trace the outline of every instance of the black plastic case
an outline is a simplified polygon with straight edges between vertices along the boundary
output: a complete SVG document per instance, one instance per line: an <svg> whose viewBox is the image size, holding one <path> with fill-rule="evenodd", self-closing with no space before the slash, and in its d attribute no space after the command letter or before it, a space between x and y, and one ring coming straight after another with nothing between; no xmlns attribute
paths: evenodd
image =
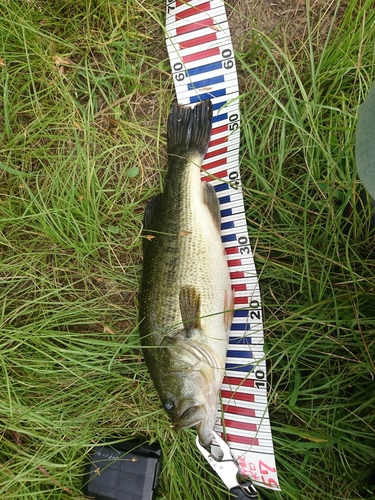
<svg viewBox="0 0 375 500"><path fill-rule="evenodd" d="M157 485L161 464L161 449L157 444L147 445L133 440L110 446L105 443L100 447L95 447L91 455L91 463L87 464L83 482L83 493L88 497L97 500L155 500Z"/></svg>

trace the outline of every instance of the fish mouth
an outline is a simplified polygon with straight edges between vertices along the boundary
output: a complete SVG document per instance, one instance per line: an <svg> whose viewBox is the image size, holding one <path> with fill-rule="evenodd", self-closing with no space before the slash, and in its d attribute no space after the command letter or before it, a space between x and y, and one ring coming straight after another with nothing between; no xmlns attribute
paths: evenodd
<svg viewBox="0 0 375 500"><path fill-rule="evenodd" d="M216 412L207 412L206 405L200 404L196 401L192 400L188 400L183 402L179 417L176 421L172 423L172 428L178 431L188 428L195 427L197 428L199 440L204 447L209 447L212 443L214 436L212 432L215 424L216 416Z"/></svg>
<svg viewBox="0 0 375 500"><path fill-rule="evenodd" d="M194 400L185 400L181 405L178 419L172 423L172 427L177 431L199 425L206 417L206 412L204 406L198 402Z"/></svg>
<svg viewBox="0 0 375 500"><path fill-rule="evenodd" d="M212 403L210 404L206 404L204 410L205 416L196 426L200 443L207 448L212 444L214 436L213 431L216 423L217 417L217 405Z"/></svg>
<svg viewBox="0 0 375 500"><path fill-rule="evenodd" d="M212 419L206 418L207 419L203 420L197 424L197 428L199 440L202 445L206 448L210 447L213 441L214 436L213 431L214 426L212 422L210 420Z"/></svg>

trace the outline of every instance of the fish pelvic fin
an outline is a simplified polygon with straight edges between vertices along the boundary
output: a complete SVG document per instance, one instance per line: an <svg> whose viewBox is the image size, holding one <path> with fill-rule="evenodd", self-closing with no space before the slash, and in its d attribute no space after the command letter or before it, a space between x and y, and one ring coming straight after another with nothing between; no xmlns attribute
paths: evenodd
<svg viewBox="0 0 375 500"><path fill-rule="evenodd" d="M199 103L193 108L175 103L172 104L167 126L167 133L168 155L177 156L187 156L187 153L199 153L203 158L207 151L211 133L213 108L210 100L206 100Z"/></svg>
<svg viewBox="0 0 375 500"><path fill-rule="evenodd" d="M184 286L180 291L179 295L179 299L180 311L182 320L185 330L186 337L189 338L192 336L194 330L201 328L200 319L200 294L194 287L190 286Z"/></svg>

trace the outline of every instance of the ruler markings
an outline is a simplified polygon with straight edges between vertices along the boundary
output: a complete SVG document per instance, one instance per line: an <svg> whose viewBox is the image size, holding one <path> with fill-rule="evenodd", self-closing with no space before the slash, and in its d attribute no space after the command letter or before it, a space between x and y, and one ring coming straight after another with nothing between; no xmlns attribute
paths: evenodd
<svg viewBox="0 0 375 500"><path fill-rule="evenodd" d="M214 30L220 30L220 24L225 21L225 14L220 13L216 16L211 10L211 16L208 14L203 12L190 17L189 23L186 24L186 20L179 20L174 23L174 28L170 32L173 36L173 30L177 36L178 35L195 32L203 28L210 27ZM167 27L168 30L168 24Z"/></svg>
<svg viewBox="0 0 375 500"><path fill-rule="evenodd" d="M237 420L246 421L254 423L258 426L258 430L262 427L263 423L265 424L264 429L267 430L267 426L270 427L269 419L262 415L260 411L255 408L249 406L245 407L238 404L239 403L231 400L231 403L224 406L218 418L217 423L224 416L229 415L229 419L236 421ZM250 402L249 405L255 406L255 403Z"/></svg>
<svg viewBox="0 0 375 500"><path fill-rule="evenodd" d="M233 406L240 407L246 409L250 409L254 410L256 416L260 418L269 418L268 414L265 410L264 405L257 403L259 402L255 402L244 400L236 400L232 397L228 398L228 397L221 396L222 404L222 408L225 413L227 406Z"/></svg>
<svg viewBox="0 0 375 500"><path fill-rule="evenodd" d="M264 446L269 447L271 442L273 442L269 439L269 435L271 428L264 425L262 429L259 428L259 423L253 423L248 420L244 421L240 421L236 419L232 419L231 417L236 417L236 415L227 414L217 422L217 426L219 426L228 433L232 433L240 437L243 433L240 431L247 430L246 435L251 438L259 440L257 446L262 447ZM237 440L241 443L240 439Z"/></svg>
<svg viewBox="0 0 375 500"><path fill-rule="evenodd" d="M199 32L190 33L192 32L184 33L172 36L172 31L168 32L170 36L166 38L166 44L173 60L176 56L181 57L181 54L186 54L189 49L193 47L200 51L201 45L216 42L216 45L220 45L223 39L226 43L230 42L229 28L227 21L223 21L220 23L216 23L213 30L212 25L200 27Z"/></svg>
<svg viewBox="0 0 375 500"><path fill-rule="evenodd" d="M229 123L223 123L225 124L220 123L218 128L217 126L218 131L213 134L214 136L209 144L208 151L209 152L213 151L223 146L225 146L231 149L237 147L237 151L240 143L240 138L238 133L234 133L228 134L229 128ZM224 116L223 120L219 120L222 121L228 118ZM221 118L223 115L218 116ZM223 127L226 130L222 130Z"/></svg>
<svg viewBox="0 0 375 500"><path fill-rule="evenodd" d="M219 30L213 30L212 27L203 28L199 31L198 36L193 36L189 33L175 37L173 41L167 41L167 45L171 52L171 61L181 60L184 56L199 52L207 48L216 47L220 50L222 49L222 45L226 45L231 43L230 36L222 23ZM193 33L193 35L197 35L197 33Z"/></svg>
<svg viewBox="0 0 375 500"><path fill-rule="evenodd" d="M221 204L220 210L223 211L229 209L233 209L236 207L243 207L243 202L242 193L240 192L236 192L238 193L234 193L230 198L228 195L219 196L218 199L220 206ZM230 207L224 206L230 201L231 205Z"/></svg>
<svg viewBox="0 0 375 500"><path fill-rule="evenodd" d="M263 425L261 430L260 428L260 419L249 418L247 415L242 421L238 420L239 416L238 414L225 412L218 420L216 424L218 428L220 426L221 433L225 429L227 433L230 432L234 437L233 441L244 444L240 441L243 434L241 431L245 429L245 424L250 424L251 428L248 428L247 436L253 438L259 439L258 445L264 446L268 448L273 441L269 438L271 429L269 424Z"/></svg>
<svg viewBox="0 0 375 500"><path fill-rule="evenodd" d="M217 166L215 162L217 162L223 159L226 159L228 164L233 163L236 157L236 151L231 149L227 148L221 148L212 152L205 161L202 166L203 171L211 170ZM222 150L225 149L225 151Z"/></svg>
<svg viewBox="0 0 375 500"><path fill-rule="evenodd" d="M211 10L211 2L208 1L203 3L198 6L190 7L189 8L177 13L176 14L175 18L176 20L185 19L191 16L201 12Z"/></svg>
<svg viewBox="0 0 375 500"><path fill-rule="evenodd" d="M182 21L186 25L197 20L202 18L211 17L215 23L221 15L226 19L225 9L220 5L215 2L204 2L199 5L195 5L188 8L182 9L176 9L174 20L176 26L180 26Z"/></svg>
<svg viewBox="0 0 375 500"><path fill-rule="evenodd" d="M206 35L203 35L194 39L189 39L185 41L177 42L179 46L179 48L181 52L185 49L194 48L200 45L204 45L211 42L218 40L218 37L216 33L210 33Z"/></svg>
<svg viewBox="0 0 375 500"><path fill-rule="evenodd" d="M221 215L221 234L228 261L232 285L235 292L235 308L230 332L225 375L221 391L221 404L219 408L219 422L215 429L223 433L230 444L233 454L238 460L242 471L260 484L267 487L278 487L271 432L267 407L266 363L264 359L261 303L257 275L250 246L246 222L238 160L240 118L238 104L238 85L234 55L224 4L221 0L167 0L167 35L166 39L178 101L184 105L191 105L206 99L211 99L214 115L211 141L202 169L202 180L212 183L219 200ZM268 479L262 476L261 463L265 463L273 472Z"/></svg>
<svg viewBox="0 0 375 500"><path fill-rule="evenodd" d="M200 23L207 20L211 20L211 25L215 25L226 20L226 16L223 10L220 6L216 6L210 9L199 9L201 10L185 9L175 13L172 19L167 18L166 22L166 26L169 32L169 33L177 35L189 32L199 29L195 27L195 24Z"/></svg>
<svg viewBox="0 0 375 500"><path fill-rule="evenodd" d="M175 80L180 83L183 82L184 78L192 78L196 75L213 71L220 69L223 71L228 71L235 66L235 61L233 55L233 53L230 48L231 46L227 39L223 37L226 42L220 48L211 43L204 44L199 47L199 51L194 50L194 48L183 51L173 57L172 58L171 62L174 75L178 75L182 72L182 76L175 76ZM222 57L223 54L228 56L226 57Z"/></svg>

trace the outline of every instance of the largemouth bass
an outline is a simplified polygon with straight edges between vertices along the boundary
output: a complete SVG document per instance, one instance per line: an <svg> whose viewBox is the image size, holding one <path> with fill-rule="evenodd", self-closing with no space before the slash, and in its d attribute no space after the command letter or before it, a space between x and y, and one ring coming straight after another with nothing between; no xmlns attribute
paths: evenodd
<svg viewBox="0 0 375 500"><path fill-rule="evenodd" d="M143 353L150 374L163 406L176 430L196 426L201 443L205 446L210 446L217 413L218 393L223 379L229 331L232 319L234 302L226 256L220 236L220 211L214 187L200 180L200 169L209 144L212 122L212 105L210 101L204 101L193 108L173 104L167 125L168 164L164 192L150 200L146 208L144 220L143 271L140 294L140 331Z"/></svg>

